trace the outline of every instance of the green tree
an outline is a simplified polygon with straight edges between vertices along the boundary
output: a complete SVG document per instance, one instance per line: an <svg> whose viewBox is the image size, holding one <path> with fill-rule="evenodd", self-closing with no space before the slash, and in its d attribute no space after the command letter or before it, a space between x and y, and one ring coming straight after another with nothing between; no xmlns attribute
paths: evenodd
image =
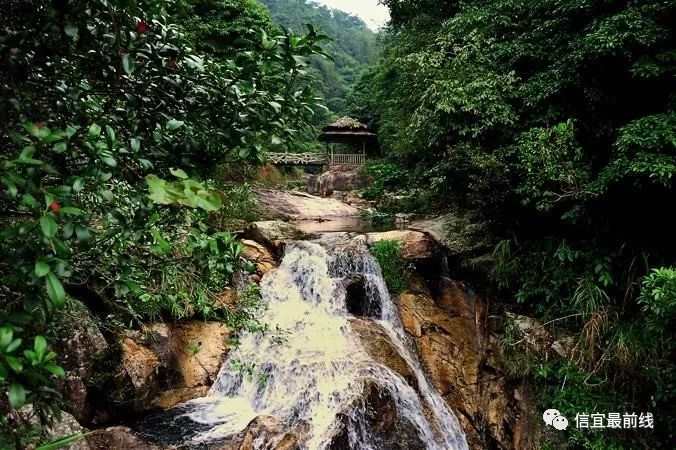
<svg viewBox="0 0 676 450"><path fill-rule="evenodd" d="M3 4L0 38L0 143L1 223L0 242L0 409L2 432L0 446L20 446L24 427L19 409L29 402L44 423L60 410L60 395L54 388L54 378L65 376L45 336L56 311L63 308L69 297L85 290L88 302L99 298L110 313L132 324L167 313L179 317L198 312L204 316L212 313L208 290L221 288L241 265L239 245L231 235L210 227L207 214L220 209L229 200L222 187L210 180L218 163L227 159L242 164L263 162L266 150L289 144L308 123L318 101L305 78L309 58L317 53L322 36L312 30L307 35L250 33L234 59L225 59L228 51L205 47L206 54L196 54L181 25L174 1L88 0L57 2L45 1L8 1Z"/></svg>

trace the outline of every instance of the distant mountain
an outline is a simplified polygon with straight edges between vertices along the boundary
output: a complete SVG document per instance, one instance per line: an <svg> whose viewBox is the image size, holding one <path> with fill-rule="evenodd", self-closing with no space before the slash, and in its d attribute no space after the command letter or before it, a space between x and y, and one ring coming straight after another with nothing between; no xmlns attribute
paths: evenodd
<svg viewBox="0 0 676 450"><path fill-rule="evenodd" d="M376 36L361 19L348 13L332 9L309 0L258 0L268 8L272 17L278 24L298 32L305 32L307 23L314 25L334 40L327 44L327 53L334 57L334 62L323 59L315 59L313 64L324 84L318 87L319 94L325 98L326 104L333 113L339 115L343 112L345 98L351 87L356 81L361 71L373 61L377 55Z"/></svg>

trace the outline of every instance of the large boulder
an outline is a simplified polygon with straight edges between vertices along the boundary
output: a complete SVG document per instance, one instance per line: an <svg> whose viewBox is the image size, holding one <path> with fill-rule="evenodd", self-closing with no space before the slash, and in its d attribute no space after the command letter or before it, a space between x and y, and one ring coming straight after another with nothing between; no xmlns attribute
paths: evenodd
<svg viewBox="0 0 676 450"><path fill-rule="evenodd" d="M324 195L330 195L335 191L349 191L361 189L369 185L373 180L373 178L358 168L351 166L341 166L337 165L329 167L329 170L318 176L312 175L309 178L307 184L307 192L311 194Z"/></svg>
<svg viewBox="0 0 676 450"><path fill-rule="evenodd" d="M371 245L383 240L391 240L399 242L401 246L401 255L402 259L412 262L416 262L433 258L437 256L439 252L439 247L437 243L426 234L418 231L408 230L391 230L393 231L369 233L367 235L367 243Z"/></svg>
<svg viewBox="0 0 676 450"><path fill-rule="evenodd" d="M274 257L268 248L252 240L244 239L240 241L242 248L241 256L254 264L258 272L264 274L277 266L277 263Z"/></svg>
<svg viewBox="0 0 676 450"><path fill-rule="evenodd" d="M135 410L145 410L155 408L168 408L182 402L206 395L227 355L231 330L221 322L187 322L189 323L155 324L147 326L143 332L128 332L121 342L122 356L119 375L118 392L114 393L118 398L119 403L130 403Z"/></svg>
<svg viewBox="0 0 676 450"><path fill-rule="evenodd" d="M272 221L261 221L252 223L242 232L242 237L249 240L254 241L265 246L279 254L286 243L297 240L304 239L306 235L289 223L277 220Z"/></svg>
<svg viewBox="0 0 676 450"><path fill-rule="evenodd" d="M62 411L60 420L54 422L50 427L46 428L46 434L50 442L53 441L71 436L77 434L87 432L70 413ZM80 439L62 448L68 450L93 450L94 448L84 439Z"/></svg>
<svg viewBox="0 0 676 450"><path fill-rule="evenodd" d="M121 426L116 426L103 429L96 430L91 434L86 437L87 448L93 450L131 449L138 450L161 450L163 447L156 445L145 440L134 433L130 428Z"/></svg>
<svg viewBox="0 0 676 450"><path fill-rule="evenodd" d="M298 220L351 216L356 217L360 214L358 209L337 199L321 197L298 191L285 191L262 189L258 189L256 192L262 205L269 210L279 215Z"/></svg>
<svg viewBox="0 0 676 450"><path fill-rule="evenodd" d="M479 270L486 271L491 267L492 261L491 255L495 244L495 240L491 236L487 228L486 223L477 213L456 211L441 216L410 222L408 228L426 233L442 245L450 257L457 261L459 265L471 272Z"/></svg>
<svg viewBox="0 0 676 450"><path fill-rule="evenodd" d="M530 410L525 392L508 384L502 368L500 347L496 337L486 329L487 301L481 296L476 295L460 282L443 279L437 290L441 293L435 298L421 292L406 291L400 294L397 302L403 326L413 339L424 365L428 371L432 381L450 407L455 410L472 449L505 448L525 449L531 447L533 438L529 425Z"/></svg>
<svg viewBox="0 0 676 450"><path fill-rule="evenodd" d="M60 337L55 340L56 349L59 356L59 363L67 372L66 378L61 381L59 388L63 395L66 410L74 416L76 420L86 423L91 417L95 402L87 384L92 384L98 375L96 365L105 355L109 348L108 344L100 330L98 321L84 304L78 300L70 299L65 309L56 314L54 328Z"/></svg>

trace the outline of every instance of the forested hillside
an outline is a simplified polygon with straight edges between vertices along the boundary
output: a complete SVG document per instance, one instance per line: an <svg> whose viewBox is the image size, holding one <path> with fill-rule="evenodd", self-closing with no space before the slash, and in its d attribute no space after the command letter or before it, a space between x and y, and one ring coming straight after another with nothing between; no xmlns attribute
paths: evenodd
<svg viewBox="0 0 676 450"><path fill-rule="evenodd" d="M281 25L297 32L306 31L306 24L312 24L332 39L326 46L326 52L331 55L332 61L318 58L313 59L313 66L322 82L317 88L319 93L325 100L327 106L333 113L341 115L346 95L364 67L372 62L377 54L375 34L357 17L338 10L334 10L308 0L259 0L268 7L272 18Z"/></svg>
<svg viewBox="0 0 676 450"><path fill-rule="evenodd" d="M584 448L658 448L674 431L674 320L676 316L676 259L673 180L676 169L676 137L673 2L655 0L640 2L610 2L593 0L489 1L418 1L386 0L393 22L384 37L384 55L357 84L347 107L357 118L379 120L381 144L393 163L374 171L380 178L379 190L367 192L372 198L389 194L400 201L398 208L412 210L471 211L479 214L496 247L489 262L479 255L469 265L486 270L488 289L510 309L535 315L558 334L568 336L570 346L567 359L552 359L530 352L524 343L504 336L505 348L514 357L514 380L534 380L541 408L558 407L569 419L580 411L652 411L661 423L658 433L571 430L571 438Z"/></svg>

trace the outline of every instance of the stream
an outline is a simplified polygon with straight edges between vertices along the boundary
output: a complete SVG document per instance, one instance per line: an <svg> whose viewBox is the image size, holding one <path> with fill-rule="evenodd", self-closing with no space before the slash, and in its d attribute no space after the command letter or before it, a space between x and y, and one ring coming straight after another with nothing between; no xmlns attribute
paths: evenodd
<svg viewBox="0 0 676 450"><path fill-rule="evenodd" d="M343 233L329 233L314 241L300 241L289 244L279 267L266 274L261 281L261 293L264 306L259 318L267 332L241 332L238 344L230 353L208 395L175 408L171 420L166 415L146 423L144 434L162 440L162 431L172 427L186 431L180 438L190 446L226 441L242 433L257 417L273 417L281 429L277 437L264 433L253 441L251 448L258 449L274 448L288 430L304 430L298 446L310 450L347 448L354 449L467 449L465 438L457 419L428 380L401 325L395 305L387 290L378 265L363 240L352 238ZM401 375L370 357L359 338L350 327L351 314L347 310L345 280L355 274L362 274L369 310L378 312L371 319L384 330L392 345L407 364L416 381L410 384ZM366 393L366 386L373 386L387 398L396 414L395 425L380 424Z"/></svg>

